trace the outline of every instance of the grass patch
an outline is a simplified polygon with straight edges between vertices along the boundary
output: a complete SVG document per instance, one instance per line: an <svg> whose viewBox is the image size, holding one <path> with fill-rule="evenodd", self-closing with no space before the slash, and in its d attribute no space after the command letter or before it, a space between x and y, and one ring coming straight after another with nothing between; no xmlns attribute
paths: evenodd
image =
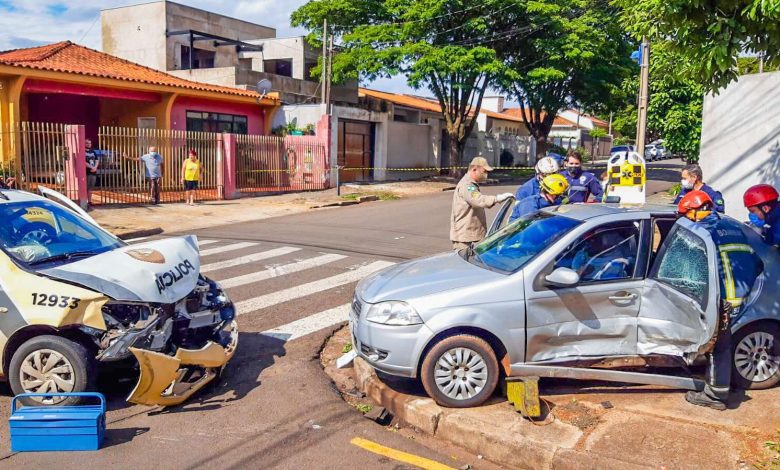
<svg viewBox="0 0 780 470"><path fill-rule="evenodd" d="M378 197L381 201L396 200L401 199L401 197L394 193L390 191L378 191L374 192L366 192L345 194L340 196L342 199L349 200L356 200L361 197L373 195Z"/></svg>
<svg viewBox="0 0 780 470"><path fill-rule="evenodd" d="M350 352L353 348L353 347L352 343L347 343L342 349L342 353L345 354Z"/></svg>
<svg viewBox="0 0 780 470"><path fill-rule="evenodd" d="M682 189L680 183L676 183L666 192L671 196L675 196L679 195Z"/></svg>
<svg viewBox="0 0 780 470"><path fill-rule="evenodd" d="M768 441L764 443L764 447L766 448L770 455L768 459L755 465L760 470L776 470L780 469L780 429L778 429L777 433L779 441Z"/></svg>
<svg viewBox="0 0 780 470"><path fill-rule="evenodd" d="M369 404L357 403L359 404L353 404L354 407L363 414L365 414L371 411L373 407L373 405Z"/></svg>
<svg viewBox="0 0 780 470"><path fill-rule="evenodd" d="M489 174L489 178L527 178L533 176L536 172L532 169L515 169L511 170L497 170Z"/></svg>
<svg viewBox="0 0 780 470"><path fill-rule="evenodd" d="M339 196L343 199L348 200L357 200L363 194L357 193L352 193L348 194L346 194Z"/></svg>

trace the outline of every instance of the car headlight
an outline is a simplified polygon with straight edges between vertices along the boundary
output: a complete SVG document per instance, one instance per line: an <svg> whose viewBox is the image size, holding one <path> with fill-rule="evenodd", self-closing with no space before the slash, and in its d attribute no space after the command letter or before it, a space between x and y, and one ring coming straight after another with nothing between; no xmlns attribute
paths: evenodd
<svg viewBox="0 0 780 470"><path fill-rule="evenodd" d="M371 306L366 315L366 320L376 323L388 325L394 325L403 326L423 323L422 319L412 307L405 302L397 301L386 301Z"/></svg>

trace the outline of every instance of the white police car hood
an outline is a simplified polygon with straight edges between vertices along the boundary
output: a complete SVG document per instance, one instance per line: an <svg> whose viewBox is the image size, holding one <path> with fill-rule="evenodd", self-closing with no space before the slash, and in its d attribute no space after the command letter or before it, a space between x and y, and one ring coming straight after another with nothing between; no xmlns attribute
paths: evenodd
<svg viewBox="0 0 780 470"><path fill-rule="evenodd" d="M77 261L41 271L46 276L85 287L101 293L117 301L124 301L158 303L173 303L185 297L195 288L200 273L200 263L197 239L192 235L185 237L178 237L121 247L114 250Z"/></svg>

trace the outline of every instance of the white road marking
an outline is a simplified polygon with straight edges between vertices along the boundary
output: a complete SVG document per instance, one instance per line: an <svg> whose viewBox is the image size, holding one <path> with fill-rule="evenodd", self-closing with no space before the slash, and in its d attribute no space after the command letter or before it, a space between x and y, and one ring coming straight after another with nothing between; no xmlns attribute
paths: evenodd
<svg viewBox="0 0 780 470"><path fill-rule="evenodd" d="M279 248L273 249L223 261L208 264L201 266L201 272L208 272L218 270L250 263L291 253L300 250L300 248L288 247L281 247Z"/></svg>
<svg viewBox="0 0 780 470"><path fill-rule="evenodd" d="M198 243L199 247L219 242L219 240L211 240L207 239L201 240L199 238Z"/></svg>
<svg viewBox="0 0 780 470"><path fill-rule="evenodd" d="M282 326L265 331L261 334L285 341L291 341L348 320L350 308L350 304L345 304L340 306L297 320Z"/></svg>
<svg viewBox="0 0 780 470"><path fill-rule="evenodd" d="M200 251L200 256L202 257L241 249L250 247L258 245L257 243L247 242L241 242L214 248Z"/></svg>
<svg viewBox="0 0 780 470"><path fill-rule="evenodd" d="M346 256L337 254L326 254L321 256L279 266L269 268L265 270L252 273L220 281L220 285L224 288L230 288L277 277L288 274L297 272L340 260L346 258Z"/></svg>
<svg viewBox="0 0 780 470"><path fill-rule="evenodd" d="M253 298L242 301L235 304L237 313L242 314L258 310L285 302L303 297L357 281L381 269L385 268L395 263L384 261L377 261L360 267L354 270L330 277Z"/></svg>

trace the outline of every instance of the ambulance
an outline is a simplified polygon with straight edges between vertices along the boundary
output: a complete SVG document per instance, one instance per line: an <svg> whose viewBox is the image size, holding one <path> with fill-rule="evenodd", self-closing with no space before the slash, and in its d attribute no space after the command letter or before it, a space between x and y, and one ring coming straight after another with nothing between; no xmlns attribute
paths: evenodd
<svg viewBox="0 0 780 470"><path fill-rule="evenodd" d="M180 404L217 377L237 349L238 333L233 304L219 285L201 274L197 239L193 236L171 238L129 245L102 228L85 212L59 193L41 187L45 197L18 190L0 190L0 358L0 373L16 395L25 392L52 394L35 400L44 404L64 404L75 402L78 398L58 396L57 393L94 390L100 365L128 363L136 364L140 372L138 382L128 397L131 403L168 406Z"/></svg>

